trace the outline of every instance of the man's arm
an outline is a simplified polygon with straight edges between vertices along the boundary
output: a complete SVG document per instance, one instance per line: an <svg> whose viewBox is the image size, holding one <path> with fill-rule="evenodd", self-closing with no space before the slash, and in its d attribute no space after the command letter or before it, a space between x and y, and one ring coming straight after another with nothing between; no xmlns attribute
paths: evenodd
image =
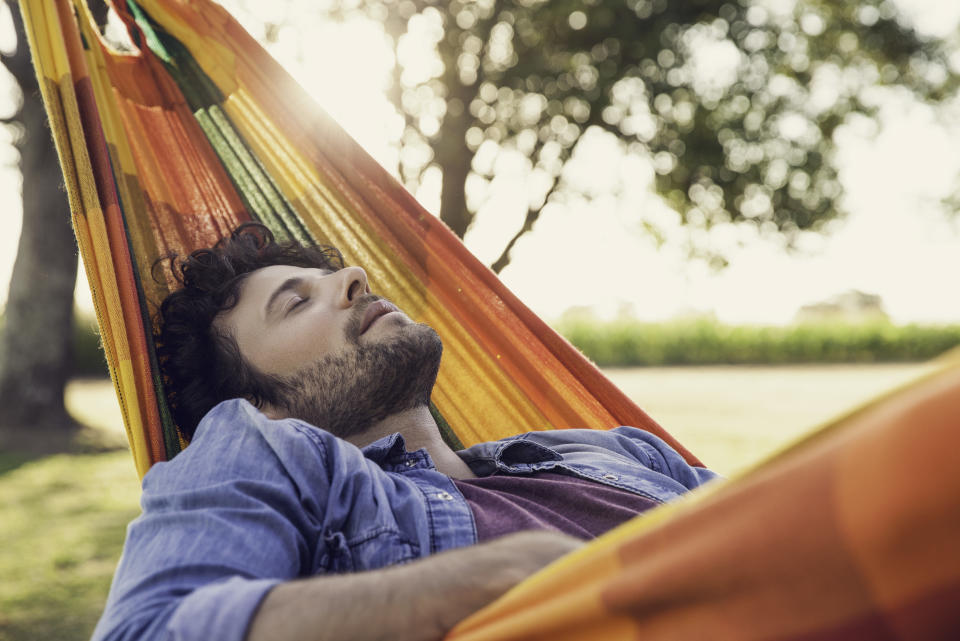
<svg viewBox="0 0 960 641"><path fill-rule="evenodd" d="M270 591L254 616L245 641L320 641L349 639L353 641L435 641L441 638L458 622L491 602L531 574L581 545L580 540L557 533L541 531L513 534L487 543L441 553L407 565L355 574L309 578L280 584Z"/></svg>

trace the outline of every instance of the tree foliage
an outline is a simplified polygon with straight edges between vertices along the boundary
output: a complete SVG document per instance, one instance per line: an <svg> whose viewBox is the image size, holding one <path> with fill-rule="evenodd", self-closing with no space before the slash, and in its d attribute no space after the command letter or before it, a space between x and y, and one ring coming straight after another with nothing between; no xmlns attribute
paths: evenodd
<svg viewBox="0 0 960 641"><path fill-rule="evenodd" d="M329 15L344 18L359 11L383 23L398 49L428 39L441 62L428 77L404 65L404 55L398 55L390 97L405 120L404 146L427 146L427 153L402 154L401 175L409 186L417 185L428 167L442 170L441 218L460 236L465 235L480 204L468 202L463 187L470 181L493 179L492 165L475 161L482 144L517 150L529 158L533 182L542 188L531 196L524 224L493 266L497 271L507 264L513 241L532 227L544 205L562 183L563 166L586 131L594 127L616 135L629 150L650 155L656 171L656 187L689 226L707 228L723 222L750 222L790 243L800 230L816 230L838 214L841 189L833 161L834 131L854 114L873 115L878 105L878 88L903 87L923 100L940 102L958 87L944 44L916 33L891 0L830 1L628 0L331 0Z"/></svg>

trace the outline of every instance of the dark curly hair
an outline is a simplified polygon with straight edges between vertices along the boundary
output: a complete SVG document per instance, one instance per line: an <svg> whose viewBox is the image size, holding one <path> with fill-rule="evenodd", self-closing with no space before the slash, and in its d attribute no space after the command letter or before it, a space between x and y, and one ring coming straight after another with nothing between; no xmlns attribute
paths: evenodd
<svg viewBox="0 0 960 641"><path fill-rule="evenodd" d="M203 416L219 402L233 398L247 398L259 407L266 402L275 402L273 390L277 382L245 361L233 336L214 325L215 316L237 305L240 286L249 274L263 267L281 265L338 270L344 266L342 256L337 249L325 245L302 246L293 242L278 243L269 229L258 223L244 223L211 248L197 250L182 258L171 256L157 262L169 260L173 276L182 286L164 299L154 320L154 334L160 368L173 418L184 437L190 439Z"/></svg>

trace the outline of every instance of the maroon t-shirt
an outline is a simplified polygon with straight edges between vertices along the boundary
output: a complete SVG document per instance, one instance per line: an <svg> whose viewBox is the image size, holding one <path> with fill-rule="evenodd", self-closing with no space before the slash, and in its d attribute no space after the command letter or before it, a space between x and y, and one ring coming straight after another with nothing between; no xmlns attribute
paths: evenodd
<svg viewBox="0 0 960 641"><path fill-rule="evenodd" d="M646 510L659 504L655 501L625 490L573 476L554 472L540 472L522 476L494 475L475 479L453 480L471 508L477 525L478 543L514 532L533 529L554 530L584 539L594 538Z"/></svg>

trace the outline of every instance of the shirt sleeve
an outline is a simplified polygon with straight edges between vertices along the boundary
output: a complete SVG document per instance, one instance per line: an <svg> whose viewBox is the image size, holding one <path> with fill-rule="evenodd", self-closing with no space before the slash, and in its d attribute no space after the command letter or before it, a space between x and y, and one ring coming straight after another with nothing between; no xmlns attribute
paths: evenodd
<svg viewBox="0 0 960 641"><path fill-rule="evenodd" d="M704 467L692 466L675 450L663 440L647 431L632 427L621 426L610 431L617 434L622 446L626 452L646 466L673 479L688 489L693 489L707 482L720 477L718 474Z"/></svg>
<svg viewBox="0 0 960 641"><path fill-rule="evenodd" d="M295 485L276 452L276 446L241 413L218 412L220 405L205 420L192 444L172 461L155 465L143 479L142 515L129 525L122 558L115 575L107 605L93 636L93 641L146 641L155 639L191 641L242 641L255 612L263 598L278 583L312 572L312 524L317 519L303 505Z"/></svg>

